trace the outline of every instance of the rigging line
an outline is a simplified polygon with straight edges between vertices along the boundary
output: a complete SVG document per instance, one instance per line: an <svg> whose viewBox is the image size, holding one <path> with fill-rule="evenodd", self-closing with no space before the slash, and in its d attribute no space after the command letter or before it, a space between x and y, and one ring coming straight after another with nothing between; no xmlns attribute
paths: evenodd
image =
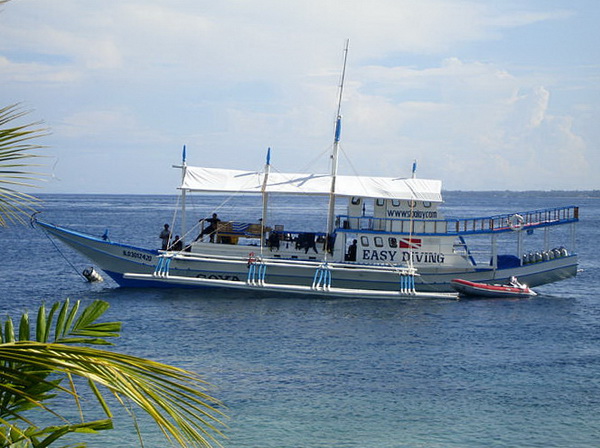
<svg viewBox="0 0 600 448"><path fill-rule="evenodd" d="M352 161L348 155L340 145L339 149L342 154L343 155L345 160L349 165L352 172L355 175L358 182L362 187L366 189L363 181L361 176L356 169L353 164Z"/></svg>
<svg viewBox="0 0 600 448"><path fill-rule="evenodd" d="M169 243L171 240L173 236L173 231L179 207L180 201L180 197L178 194L177 198L173 213L173 217L171 223L169 233ZM170 243L167 246L167 250L171 245Z"/></svg>
<svg viewBox="0 0 600 448"><path fill-rule="evenodd" d="M352 162L351 158L349 156L344 149L340 143L340 145L339 150L344 157L345 161L349 164L350 168L354 175L359 176L359 174Z"/></svg>
<svg viewBox="0 0 600 448"><path fill-rule="evenodd" d="M227 196L222 200L220 204L213 208L209 213L216 213L221 211L227 204L229 202L239 195L242 190L238 190L237 192L234 192ZM187 237L191 233L197 228L200 229L200 223L205 218L202 218L193 226L185 233L184 237ZM190 193L190 200L194 196ZM196 206L195 205L192 200L192 207ZM256 170L256 172L260 172L260 170ZM191 190L188 192L193 193Z"/></svg>
<svg viewBox="0 0 600 448"><path fill-rule="evenodd" d="M181 197L182 196L177 196L177 198L174 210L173 217L171 224L169 236L169 240L170 242L174 234L173 229L175 228L176 218L178 213ZM196 227L199 227L199 223L196 223L191 229L187 230L184 234L179 236L179 241L185 241L192 233ZM168 250L172 250L171 248L172 244L169 243ZM177 241L173 240L173 244ZM184 247L182 251L186 248Z"/></svg>
<svg viewBox="0 0 600 448"><path fill-rule="evenodd" d="M297 172L302 173L309 171L313 171L310 168L316 165L319 160L324 157L328 157L331 151L331 145L329 145L309 161Z"/></svg>
<svg viewBox="0 0 600 448"><path fill-rule="evenodd" d="M208 212L209 214L214 213L220 212L227 204L230 201L235 197L235 193L234 193L224 198L226 199L222 200L220 204L213 208ZM194 229L199 228L200 228L200 222L205 218L202 218L188 230L185 235L189 235ZM197 207L195 206L197 205L192 202L192 207ZM194 198L192 194L190 194L190 198Z"/></svg>
<svg viewBox="0 0 600 448"><path fill-rule="evenodd" d="M50 236L46 231L44 228L44 233L46 236L50 241L58 252L73 269L77 274L79 276L87 280L85 276L82 274L66 256L61 250L56 243Z"/></svg>
<svg viewBox="0 0 600 448"><path fill-rule="evenodd" d="M295 174L297 173L288 173L279 171L276 167L272 166L270 171L273 171L279 174L286 175ZM297 189L305 193L310 193L310 192L304 189L303 186L297 186ZM295 179L293 176L286 176L285 180L288 181ZM301 172L297 174L303 175L306 174L306 176L313 175L312 173L303 173ZM322 176L324 174L315 174L318 176Z"/></svg>
<svg viewBox="0 0 600 448"><path fill-rule="evenodd" d="M170 229L169 239L170 241L174 233L173 231L175 224L176 219L178 212L181 198L178 194L174 210L173 217ZM192 233L196 227L199 227L199 221L182 235L181 234L179 240L185 241ZM192 202L192 209L195 205L193 202L193 195L190 194L188 201Z"/></svg>

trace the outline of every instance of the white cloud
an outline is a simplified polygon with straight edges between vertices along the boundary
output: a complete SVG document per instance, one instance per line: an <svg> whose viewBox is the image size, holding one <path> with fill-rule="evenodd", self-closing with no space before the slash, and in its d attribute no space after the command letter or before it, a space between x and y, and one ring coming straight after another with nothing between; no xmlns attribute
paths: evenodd
<svg viewBox="0 0 600 448"><path fill-rule="evenodd" d="M573 182L573 173L579 173L584 182L588 164L585 141L573 130L573 116L549 114L551 92L546 88L535 84L536 78L520 77L487 63L465 63L455 58L444 62L439 66L420 70L403 68L368 67L364 77L367 93L353 93L348 118L359 128L348 132L357 148L345 146L347 151L360 160L359 166L376 167L370 161L372 151L363 154L363 148L377 148L376 152L385 162L376 166L391 175L407 174L413 158L421 159L420 170L423 177L440 177L449 180L448 188L475 189L509 188L520 189L535 188L553 188ZM429 89L432 102L406 101L402 99L415 90Z"/></svg>
<svg viewBox="0 0 600 448"><path fill-rule="evenodd" d="M62 121L53 125L54 133L59 134L62 138L72 140L91 141L100 138L121 142L121 144L157 142L164 142L166 138L161 138L161 134L140 122L133 111L124 109L115 109L111 110L80 110L69 116L64 117Z"/></svg>
<svg viewBox="0 0 600 448"><path fill-rule="evenodd" d="M125 1L110 5L73 0L52 1L31 0L26 2L12 4L3 17L9 27L3 32L12 42L18 42L27 50L50 54L60 54L90 70L129 68L128 76L150 76L155 71L158 76L168 69L172 71L189 71L188 78L241 79L245 77L310 71L337 63L333 58L342 39L350 36L352 40L352 56L354 60L383 57L392 52L406 51L420 54L447 51L459 43L490 38L499 30L555 18L556 14L521 11L499 12L488 3L460 0L423 0L416 2L409 0L340 1L334 0L313 0L281 2L277 0L205 2L201 1L155 2ZM16 17L20 22L11 22Z"/></svg>
<svg viewBox="0 0 600 448"><path fill-rule="evenodd" d="M495 40L503 45L505 34L518 27L525 35L531 25L573 19L573 11L551 9L535 0L514 3L466 0L347 0L261 1L125 0L108 4L78 0L26 0L9 3L0 14L0 93L39 106L53 129L55 144L69 146L94 140L94 150L118 151L119 143L150 154L187 143L200 162L216 166L236 162L235 168L256 167L266 146L274 146L274 160L284 169L297 169L330 145L343 41L349 36L351 44L344 104L343 147L363 174L406 175L414 158L419 158L419 175L447 179L447 188L551 188L556 182L575 187L598 185L584 170L593 156L588 149L598 137L580 123L594 123L599 110L561 72L540 67L514 67L477 48ZM574 181L562 166L584 173ZM527 48L511 47L506 50L520 55ZM587 93L593 83L577 85ZM424 63L413 55L427 55ZM559 90L561 105L554 101Z"/></svg>
<svg viewBox="0 0 600 448"><path fill-rule="evenodd" d="M51 83L68 83L76 81L79 77L78 73L66 67L61 67L57 68L46 65L33 62L23 63L13 62L5 57L0 56L0 73L2 73L2 79L6 82L11 82L30 83L34 82Z"/></svg>

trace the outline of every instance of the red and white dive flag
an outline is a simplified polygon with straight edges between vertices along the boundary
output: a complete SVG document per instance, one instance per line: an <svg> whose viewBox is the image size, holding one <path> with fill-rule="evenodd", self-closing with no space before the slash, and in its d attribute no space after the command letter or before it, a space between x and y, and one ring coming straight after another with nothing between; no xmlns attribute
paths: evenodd
<svg viewBox="0 0 600 448"><path fill-rule="evenodd" d="M410 249L420 249L422 245L422 240L419 238L400 238L399 243L399 248Z"/></svg>

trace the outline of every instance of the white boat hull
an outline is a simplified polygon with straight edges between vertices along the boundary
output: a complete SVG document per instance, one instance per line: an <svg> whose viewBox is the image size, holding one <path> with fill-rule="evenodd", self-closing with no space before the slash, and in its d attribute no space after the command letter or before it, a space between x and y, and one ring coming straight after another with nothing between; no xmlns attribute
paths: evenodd
<svg viewBox="0 0 600 448"><path fill-rule="evenodd" d="M156 278L129 276L124 274L142 274L151 276L155 272L160 253L156 250L150 250L108 241L45 223L39 222L40 226L50 234L59 239L92 261L118 284L124 287L171 287L176 286L199 287L214 286L207 282L173 283ZM456 278L482 283L503 282L514 276L532 287L576 276L577 270L577 255L563 257L531 264L503 269L484 268L459 270L455 268L420 268L415 279L416 290L420 292L453 292L451 281ZM249 266L247 258L207 256L183 253L172 258L169 268L169 276L223 281L246 283L248 276ZM371 266L347 263L343 269L333 270L331 285L336 288L353 290L386 291L398 290L399 280L398 274L391 268L378 270ZM272 285L282 285L306 287L312 284L316 268L321 262L304 262L280 260L270 260L266 271L265 282Z"/></svg>

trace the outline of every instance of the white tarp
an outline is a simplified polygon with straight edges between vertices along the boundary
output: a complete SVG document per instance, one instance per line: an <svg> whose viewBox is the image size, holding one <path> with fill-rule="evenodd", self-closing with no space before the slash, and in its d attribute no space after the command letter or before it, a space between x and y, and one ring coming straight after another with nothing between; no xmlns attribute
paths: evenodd
<svg viewBox="0 0 600 448"><path fill-rule="evenodd" d="M441 181L437 180L337 175L336 178L335 195L338 196L427 201L432 202L442 202L441 189ZM246 171L188 166L180 189L191 191L241 193L262 193L263 189L264 173ZM329 195L331 187L331 175L285 173L269 172L265 192L270 193L300 194L317 195Z"/></svg>

